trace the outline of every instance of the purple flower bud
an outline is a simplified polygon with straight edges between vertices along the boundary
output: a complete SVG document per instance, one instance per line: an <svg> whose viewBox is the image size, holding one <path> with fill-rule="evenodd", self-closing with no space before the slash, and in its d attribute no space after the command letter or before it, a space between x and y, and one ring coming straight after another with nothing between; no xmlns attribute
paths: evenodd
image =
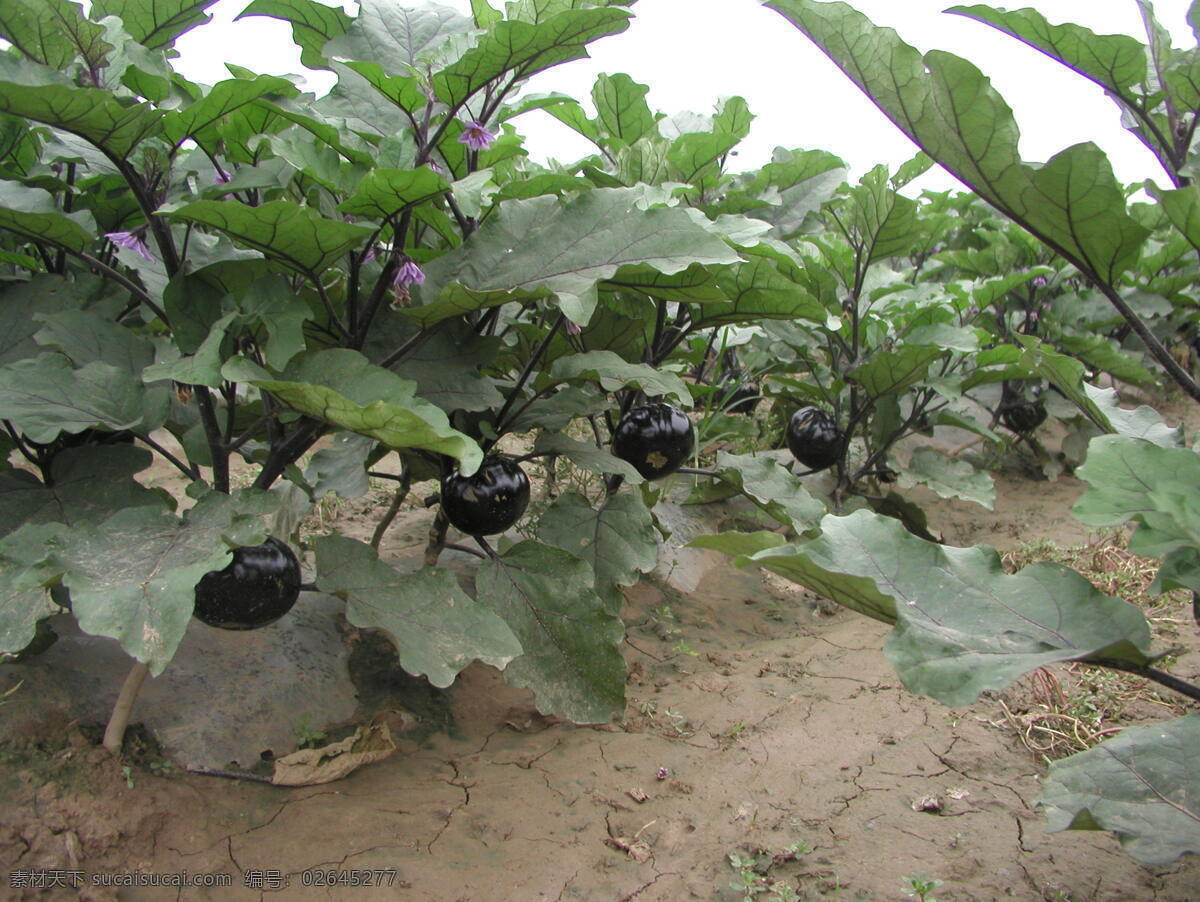
<svg viewBox="0 0 1200 902"><path fill-rule="evenodd" d="M231 176L218 168L214 170L213 181L213 185L226 184L231 180Z"/></svg>
<svg viewBox="0 0 1200 902"><path fill-rule="evenodd" d="M1031 285L1036 288L1040 288L1045 287L1048 283L1047 277L1039 275L1035 277L1031 280Z"/></svg>
<svg viewBox="0 0 1200 902"><path fill-rule="evenodd" d="M567 319L565 324L565 328L568 335L576 336L582 333L581 327L572 321Z"/></svg>
<svg viewBox="0 0 1200 902"><path fill-rule="evenodd" d="M105 237L117 245L134 251L148 262L157 262L157 259L137 233L128 231L120 231L111 233L106 233Z"/></svg>
<svg viewBox="0 0 1200 902"><path fill-rule="evenodd" d="M360 264L364 265L375 261L377 257L377 252L376 247L373 245L369 247L360 260Z"/></svg>
<svg viewBox="0 0 1200 902"><path fill-rule="evenodd" d="M465 144L472 149L477 151L487 149L497 137L492 133L481 123L476 120L472 120L467 123L458 139L459 143Z"/></svg>
<svg viewBox="0 0 1200 902"><path fill-rule="evenodd" d="M444 168L435 161L431 159L427 161L426 165L434 172L440 174L444 173Z"/></svg>
<svg viewBox="0 0 1200 902"><path fill-rule="evenodd" d="M411 260L406 260L398 269L393 279L392 284L395 289L406 289L408 285L413 284L422 285L425 280L425 275L416 263Z"/></svg>

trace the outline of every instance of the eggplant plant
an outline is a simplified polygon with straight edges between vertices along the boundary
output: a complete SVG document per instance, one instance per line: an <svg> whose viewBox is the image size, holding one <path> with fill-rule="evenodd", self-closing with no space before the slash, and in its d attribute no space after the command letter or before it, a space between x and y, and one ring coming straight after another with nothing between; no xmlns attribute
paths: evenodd
<svg viewBox="0 0 1200 902"><path fill-rule="evenodd" d="M255 0L242 13L289 22L305 65L332 72L335 86L323 97L235 66L217 85L191 83L170 66L177 37L205 23L211 1L146 5L142 0L97 0L86 14L73 4L26 2L0 29L0 375L0 572L0 653L20 653L64 602L84 632L114 639L134 660L104 740L116 752L141 680L166 669L196 617L219 625L257 626L290 608L302 586L340 598L351 625L383 631L406 671L442 688L478 659L534 693L539 709L579 723L607 723L626 707L621 590L655 567L660 536L651 508L674 472L703 477L714 496L745 495L779 531L721 537L719 545L772 565L916 636L919 625L890 589L850 576L846 556L865 542L842 531L862 525L897 556L896 573L936 569L950 553L865 510L830 516L862 496L883 511L906 506L861 484L919 482L988 501L986 474L922 453L895 470L888 455L903 435L945 424L992 432L965 412L963 398L978 385L1037 379L1049 381L1098 429L1137 435L1184 455L1178 436L1148 414L1129 415L1091 384L1068 344L1006 327L1005 295L1074 266L1091 291L1129 308L1117 280L1138 258L1146 234L1167 225L1142 208L1135 221L1108 182L1077 202L1100 206L1095 228L1064 238L1060 205L1029 219L1054 260L1033 254L1021 273L969 271L956 253L985 250L970 222L990 216L972 197L905 197L903 185L945 154L940 142L892 176L880 167L848 186L843 161L821 150L781 148L755 172L728 169L753 120L745 98L723 98L709 115L654 113L646 88L622 73L598 77L589 107L564 94L523 94L525 82L628 28L632 0L515 0L501 9L473 0L469 16L441 6L362 0L355 16L311 0ZM756 336L738 347L776 418L818 406L836 428L833 495L819 498L782 447L760 453L720 452L709 469L682 466L694 449L695 366L731 327ZM994 607L959 627L973 654L991 655L990 636L1023 637L996 662L943 676L910 685L956 703L1044 661L1078 657L1157 674L1136 617L1057 574L1065 593L1013 592L1034 604L1099 606L1107 617L1051 639L1021 632ZM307 505L329 493L361 494L371 478L391 480L394 494L369 543L334 534L303 536L307 581L279 546ZM403 573L378 554L391 518L427 482L429 538L422 569ZM594 152L570 164L533 162L517 126L533 110L547 112L591 142ZM590 476L600 489L534 500L524 466L541 458ZM1187 325L1186 286L1167 271L1183 265L1176 240L1141 280L1170 295L1165 322ZM250 567L261 611L213 609L252 552L267 549L276 573ZM137 480L156 457L179 472L186 504ZM472 595L440 560L446 548L476 556ZM1187 540L1173 534L1172 580L1192 580ZM779 0L796 21L848 7ZM998 580L994 561L977 552L963 578ZM1172 228L1187 220L1184 194L1162 200ZM931 643L915 639L901 657L925 669ZM1009 216L1014 206L1004 185L980 196ZM1035 178L1060 187L1061 164ZM806 542L789 558L782 532ZM1120 315L1139 338L1146 323Z"/></svg>
<svg viewBox="0 0 1200 902"><path fill-rule="evenodd" d="M1194 52L1174 51L1148 0L1137 2L1147 30L1147 44L1127 36L1101 36L1073 24L1053 25L1032 8L1010 12L983 6L952 8L1007 32L1104 87L1125 113L1131 129L1160 160L1173 188L1146 187L1161 207L1158 217L1141 205L1131 211L1103 153L1093 144L1075 145L1036 167L1017 158L1017 130L1009 108L972 64L943 50L922 54L843 2L768 0L767 4L824 51L926 154L977 191L981 198L1072 267L1067 277L1104 297L1166 379L1198 401L1197 383L1154 331L1163 305L1145 302L1145 284L1165 284L1184 241L1194 249L1195 188L1190 185L1191 143L1200 107L1190 74ZM1200 702L1200 687L1156 666L1170 651L1152 652L1145 615L1122 599L1106 596L1069 568L1042 562L1007 575L992 548L950 549L903 531L896 522L865 510L821 519L814 537L792 544L774 532L703 537L695 542L734 553L738 563L765 566L895 628L884 648L907 688L952 704L965 704L1050 661L1075 660L1138 674ZM1200 457L1148 407L1127 411L1115 403L1115 392L1088 383L1089 367L1026 330L977 355L981 370L963 383L1041 378L1051 382L1098 430L1078 475L1090 485L1074 512L1087 525L1135 524L1130 549L1163 559L1156 582L1160 588L1200 588L1200 521L1191 502ZM1116 832L1126 850L1144 864L1163 865L1200 850L1199 767L1192 750L1200 729L1200 717L1190 714L1174 721L1131 730L1051 767L1040 801L1052 829L1108 829ZM1178 280L1168 301L1175 314L1191 323L1198 302ZM1199 37L1200 3L1192 3L1188 17ZM1149 239L1167 221L1179 234ZM1033 426L1034 414L1013 424Z"/></svg>

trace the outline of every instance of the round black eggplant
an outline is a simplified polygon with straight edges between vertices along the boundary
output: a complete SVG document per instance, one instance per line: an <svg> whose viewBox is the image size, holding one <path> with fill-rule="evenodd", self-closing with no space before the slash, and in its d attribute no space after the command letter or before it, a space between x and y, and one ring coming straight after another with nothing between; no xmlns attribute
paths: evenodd
<svg viewBox="0 0 1200 902"><path fill-rule="evenodd" d="M612 448L614 455L632 465L647 481L662 478L678 470L693 451L695 439L692 423L681 410L668 404L659 402L633 408L622 417L613 435Z"/></svg>
<svg viewBox="0 0 1200 902"><path fill-rule="evenodd" d="M1009 404L1001 410L1000 418L1004 425L1014 432L1020 434L1026 434L1031 433L1045 421L1047 414L1044 404L1039 400L1034 401L1020 400Z"/></svg>
<svg viewBox="0 0 1200 902"><path fill-rule="evenodd" d="M828 414L816 407L808 406L795 411L790 419L786 434L786 443L793 456L803 465L813 471L822 470L834 465L842 455L844 443L844 434Z"/></svg>
<svg viewBox="0 0 1200 902"><path fill-rule="evenodd" d="M468 536L484 536L502 533L517 522L527 507L530 496L530 484L525 472L516 462L500 456L488 456L474 475L464 477L456 471L443 479L441 487L441 501L442 509L451 525Z"/></svg>
<svg viewBox="0 0 1200 902"><path fill-rule="evenodd" d="M299 561L288 545L271 536L262 545L233 548L233 561L221 571L209 571L196 586L194 616L207 625L223 629L242 630L259 628L280 618L292 608L300 593L301 575Z"/></svg>

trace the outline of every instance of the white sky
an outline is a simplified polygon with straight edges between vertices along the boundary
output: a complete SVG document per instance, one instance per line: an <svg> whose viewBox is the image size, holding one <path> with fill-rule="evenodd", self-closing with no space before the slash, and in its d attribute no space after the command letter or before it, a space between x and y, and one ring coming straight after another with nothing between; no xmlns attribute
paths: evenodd
<svg viewBox="0 0 1200 902"><path fill-rule="evenodd" d="M741 94L757 118L733 168L754 169L768 161L773 147L829 150L847 161L856 176L880 161L894 167L914 154L915 148L793 25L755 0L640 0L633 7L635 17L627 32L590 44L592 58L561 65L531 81L527 92L562 91L590 104L590 89L598 73L625 72L650 88L648 99L653 111L710 113L718 97ZM953 4L944 0L851 0L877 24L890 26L920 50L943 49L967 58L984 71L1013 108L1022 133L1022 158L1042 161L1068 145L1092 139L1107 152L1120 181L1165 180L1154 158L1121 126L1118 110L1099 88L1010 37L973 20L941 12ZM250 0L220 0L211 10L215 21L186 35L176 44L183 57L175 64L189 79L211 83L227 76L222 63L233 62L258 72L278 74L303 72L287 24L258 16L231 23ZM1033 4L1052 22L1075 22L1103 34L1124 32L1146 40L1135 0L1034 0ZM534 158L570 161L591 152L591 145L544 113L534 111L514 122ZM1179 48L1197 45L1185 18L1191 0L1156 0L1156 12ZM940 190L961 185L939 169L914 186ZM317 73L309 89L324 90L328 73ZM470 0L440 0L467 13Z"/></svg>

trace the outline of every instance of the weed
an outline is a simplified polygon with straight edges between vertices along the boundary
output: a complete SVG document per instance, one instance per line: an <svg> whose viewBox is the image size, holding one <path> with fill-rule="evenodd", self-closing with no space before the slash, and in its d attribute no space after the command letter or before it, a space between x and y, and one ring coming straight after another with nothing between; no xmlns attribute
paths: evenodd
<svg viewBox="0 0 1200 902"><path fill-rule="evenodd" d="M121 766L121 772L129 789L133 789L135 786L135 782L133 778L133 771L132 767L128 765Z"/></svg>
<svg viewBox="0 0 1200 902"><path fill-rule="evenodd" d="M937 887L942 885L943 881L928 878L922 873L904 877L905 883L901 891L906 895L916 897L922 902L937 902L931 894Z"/></svg>
<svg viewBox="0 0 1200 902"><path fill-rule="evenodd" d="M311 727L309 723L310 715L306 712L301 716L299 721L293 728L293 732L297 737L299 749L316 748L326 737L326 732Z"/></svg>

